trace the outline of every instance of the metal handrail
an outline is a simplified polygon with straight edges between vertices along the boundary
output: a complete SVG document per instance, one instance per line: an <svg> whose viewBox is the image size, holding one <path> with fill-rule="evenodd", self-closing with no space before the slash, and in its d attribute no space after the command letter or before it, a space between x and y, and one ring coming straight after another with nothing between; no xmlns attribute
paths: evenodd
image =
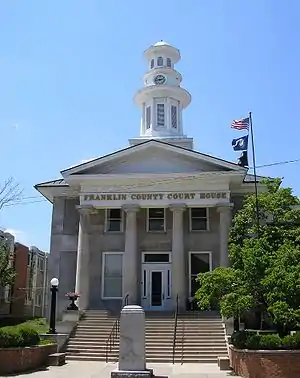
<svg viewBox="0 0 300 378"><path fill-rule="evenodd" d="M181 358L180 362L182 366L183 363L184 353L184 343L185 327L185 322L183 319L182 331L181 346Z"/></svg>
<svg viewBox="0 0 300 378"><path fill-rule="evenodd" d="M178 315L179 301L179 297L177 293L176 300L176 304L174 320L174 326L173 343L173 356L172 361L173 359L173 364L175 363L175 359L176 341L177 329L178 319Z"/></svg>
<svg viewBox="0 0 300 378"><path fill-rule="evenodd" d="M119 335L120 327L120 318L121 310L120 313L118 317L114 323L111 330L110 334L107 340L106 339L105 358L107 364L108 362L108 354L111 353L112 349L115 344L115 342L117 339ZM127 293L122 300L122 308L127 305L128 305L129 295L128 293Z"/></svg>

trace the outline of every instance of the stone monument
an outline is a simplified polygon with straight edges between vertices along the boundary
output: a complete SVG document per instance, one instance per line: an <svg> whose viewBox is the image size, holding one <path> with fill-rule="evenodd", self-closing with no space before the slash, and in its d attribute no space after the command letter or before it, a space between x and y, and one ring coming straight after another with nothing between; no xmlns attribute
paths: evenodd
<svg viewBox="0 0 300 378"><path fill-rule="evenodd" d="M124 306L121 312L120 323L119 361L118 368L110 374L112 378L134 378L138 377L149 378L153 376L153 371L146 369L145 346L145 314L142 307L135 305Z"/></svg>

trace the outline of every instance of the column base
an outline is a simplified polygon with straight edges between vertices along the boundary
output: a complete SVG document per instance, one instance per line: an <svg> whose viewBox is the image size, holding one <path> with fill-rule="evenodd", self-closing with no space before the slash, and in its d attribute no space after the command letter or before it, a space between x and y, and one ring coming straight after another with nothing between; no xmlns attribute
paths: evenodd
<svg viewBox="0 0 300 378"><path fill-rule="evenodd" d="M117 369L111 372L111 378L152 378L153 376L153 371L152 369L148 369L141 371L129 371L119 370Z"/></svg>

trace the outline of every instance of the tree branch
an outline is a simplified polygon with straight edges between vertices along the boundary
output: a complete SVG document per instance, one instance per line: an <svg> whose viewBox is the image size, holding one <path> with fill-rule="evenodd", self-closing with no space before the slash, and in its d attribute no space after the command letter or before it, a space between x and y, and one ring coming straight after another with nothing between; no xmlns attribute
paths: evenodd
<svg viewBox="0 0 300 378"><path fill-rule="evenodd" d="M12 203L21 199L23 191L20 187L18 183L16 183L13 177L9 177L0 188L0 210L6 205Z"/></svg>

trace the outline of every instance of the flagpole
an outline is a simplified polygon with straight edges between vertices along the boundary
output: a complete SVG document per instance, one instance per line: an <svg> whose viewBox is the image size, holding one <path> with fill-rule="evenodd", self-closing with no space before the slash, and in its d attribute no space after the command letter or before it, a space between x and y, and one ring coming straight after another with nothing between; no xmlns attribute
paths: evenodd
<svg viewBox="0 0 300 378"><path fill-rule="evenodd" d="M257 233L259 237L259 230L260 226L259 217L259 212L258 193L257 183L256 166L255 153L254 138L253 127L252 118L252 114L250 111L249 114L250 127L251 135L252 152L253 166L254 173L255 187L255 203L256 213Z"/></svg>

